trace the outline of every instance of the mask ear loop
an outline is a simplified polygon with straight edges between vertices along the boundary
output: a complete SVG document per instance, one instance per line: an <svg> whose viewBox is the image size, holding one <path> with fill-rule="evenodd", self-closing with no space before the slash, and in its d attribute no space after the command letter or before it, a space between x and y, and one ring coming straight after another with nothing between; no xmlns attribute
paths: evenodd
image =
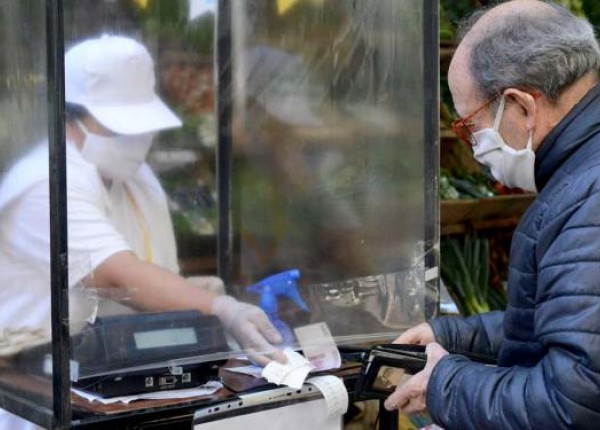
<svg viewBox="0 0 600 430"><path fill-rule="evenodd" d="M79 127L87 134L89 134L90 133L86 126L85 126L81 120L77 119L76 122Z"/></svg>
<svg viewBox="0 0 600 430"><path fill-rule="evenodd" d="M527 150L532 151L533 141L533 131L530 131L528 140L526 148Z"/></svg>
<svg viewBox="0 0 600 430"><path fill-rule="evenodd" d="M529 133L529 136L527 144L526 149L532 151L533 143L533 131L532 129ZM537 112L537 107L535 101L537 97L534 93L533 97L534 99L534 106L536 109Z"/></svg>
<svg viewBox="0 0 600 430"><path fill-rule="evenodd" d="M83 144L84 146L88 139L88 137L91 133L83 123L81 120L77 119L76 122L79 128L80 128L84 135L84 142Z"/></svg>
<svg viewBox="0 0 600 430"><path fill-rule="evenodd" d="M502 95L496 115L494 123L494 129L495 131L499 131L499 129L501 122L505 105L505 97L506 96Z"/></svg>

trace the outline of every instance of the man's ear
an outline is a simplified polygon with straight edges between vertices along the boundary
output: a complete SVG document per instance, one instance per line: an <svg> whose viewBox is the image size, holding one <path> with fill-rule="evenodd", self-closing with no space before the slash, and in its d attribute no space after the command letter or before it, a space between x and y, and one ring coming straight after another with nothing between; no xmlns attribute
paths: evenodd
<svg viewBox="0 0 600 430"><path fill-rule="evenodd" d="M526 127L528 131L532 131L535 127L538 111L538 107L536 103L536 97L530 93L514 88L509 88L504 91L505 97L513 103L519 106L524 117L526 117Z"/></svg>

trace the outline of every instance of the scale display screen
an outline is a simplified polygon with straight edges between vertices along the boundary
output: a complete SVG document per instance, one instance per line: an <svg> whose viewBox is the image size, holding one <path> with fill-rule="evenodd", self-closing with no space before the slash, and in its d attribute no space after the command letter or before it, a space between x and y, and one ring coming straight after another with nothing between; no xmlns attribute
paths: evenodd
<svg viewBox="0 0 600 430"><path fill-rule="evenodd" d="M150 349L164 347L168 347L188 345L195 345L198 341L195 330L191 327L185 328L175 328L147 331L134 333L134 337L135 345L138 350Z"/></svg>

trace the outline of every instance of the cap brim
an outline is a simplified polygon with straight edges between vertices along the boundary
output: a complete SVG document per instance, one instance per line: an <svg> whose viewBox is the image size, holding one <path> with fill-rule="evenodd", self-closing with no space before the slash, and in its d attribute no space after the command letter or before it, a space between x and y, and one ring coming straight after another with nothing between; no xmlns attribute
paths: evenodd
<svg viewBox="0 0 600 430"><path fill-rule="evenodd" d="M180 127L182 122L158 97L149 102L122 106L101 105L86 103L84 105L91 115L103 125L115 133L127 135L149 133L172 128Z"/></svg>

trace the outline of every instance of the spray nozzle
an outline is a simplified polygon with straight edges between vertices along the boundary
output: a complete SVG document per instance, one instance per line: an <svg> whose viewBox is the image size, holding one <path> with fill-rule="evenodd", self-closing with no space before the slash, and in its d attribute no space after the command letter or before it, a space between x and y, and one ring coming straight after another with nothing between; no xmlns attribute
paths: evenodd
<svg viewBox="0 0 600 430"><path fill-rule="evenodd" d="M309 311L308 307L298 292L297 287L297 282L300 277L300 272L297 268L272 275L247 288L249 292L257 293L261 295L260 302L260 307L268 314L276 314L278 306L277 301L277 296L284 296L290 299L300 308L305 311Z"/></svg>

